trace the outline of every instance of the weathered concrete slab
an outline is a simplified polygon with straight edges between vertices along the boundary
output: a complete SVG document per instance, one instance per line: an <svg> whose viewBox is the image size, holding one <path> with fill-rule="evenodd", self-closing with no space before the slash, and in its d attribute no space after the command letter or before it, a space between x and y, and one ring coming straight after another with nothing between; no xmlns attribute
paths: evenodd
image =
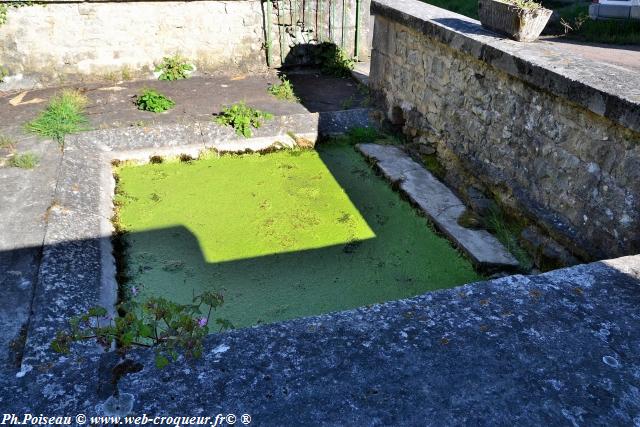
<svg viewBox="0 0 640 427"><path fill-rule="evenodd" d="M75 141L65 148L53 202L47 212L47 226L43 244L42 259L34 294L21 369L26 370L60 359L48 348L53 336L67 325L69 319L96 305L114 307L116 300L116 287L110 241L112 230L110 219L112 211L111 196L114 192L109 163L94 144Z"/></svg>
<svg viewBox="0 0 640 427"><path fill-rule="evenodd" d="M336 78L318 73L298 74L293 77L295 95L300 98L300 102L281 100L268 93L267 88L279 80L275 70L265 74L233 75L217 74L170 82L154 80L109 82L78 85L71 87L82 91L90 99L86 109L91 128L97 130L112 128L132 128L133 132L142 129L148 129L175 124L185 124L211 121L223 108L236 102L243 101L248 105L276 116L288 116L313 112L327 112L361 108L365 96L358 91L356 82L351 79ZM37 116L54 94L64 88L49 88L21 92L5 93L0 92L0 133L20 133L23 125ZM155 89L177 102L172 110L159 114L138 110L134 102L136 96L145 88Z"/></svg>
<svg viewBox="0 0 640 427"><path fill-rule="evenodd" d="M466 209L462 201L450 190L423 167L412 159L401 148L389 145L367 144L361 144L357 147L365 156L374 161L385 177L395 184L417 205L434 224L436 228L446 235L461 249L468 255L476 266L484 270L505 269L517 269L519 265L518 261L512 256L496 238L485 230L474 230L462 227L458 224L458 220Z"/></svg>
<svg viewBox="0 0 640 427"><path fill-rule="evenodd" d="M0 366L6 364L13 366L19 363L22 356L24 333L27 327L34 287L37 280L46 225L46 211L53 201L60 161L62 154L57 144L52 141L39 141L34 138L16 137L18 153L32 152L39 157L40 163L34 170L26 170L8 167L0 168L0 291L3 295L0 299Z"/></svg>

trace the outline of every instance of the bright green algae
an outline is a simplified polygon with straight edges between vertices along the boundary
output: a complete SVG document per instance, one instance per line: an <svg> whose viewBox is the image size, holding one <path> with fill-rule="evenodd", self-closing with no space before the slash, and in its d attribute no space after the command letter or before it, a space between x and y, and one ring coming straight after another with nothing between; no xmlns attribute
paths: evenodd
<svg viewBox="0 0 640 427"><path fill-rule="evenodd" d="M185 163L178 162L119 167L119 224L126 232L126 272L130 279L128 284L140 290L138 297L160 295L179 302L190 302L192 295L207 289L224 290L225 304L218 314L240 327L346 309L420 294L432 290L450 287L480 279L471 266L445 239L435 234L424 219L382 179L376 175L352 146L345 144L326 144L313 151L284 151L263 155L228 155Z"/></svg>

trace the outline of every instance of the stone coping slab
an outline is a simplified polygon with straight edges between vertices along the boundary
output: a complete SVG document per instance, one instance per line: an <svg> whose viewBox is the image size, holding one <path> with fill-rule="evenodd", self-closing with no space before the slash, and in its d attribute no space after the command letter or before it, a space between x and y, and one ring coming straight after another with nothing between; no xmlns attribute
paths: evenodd
<svg viewBox="0 0 640 427"><path fill-rule="evenodd" d="M374 0L371 4L371 13L397 22L488 64L536 87L566 99L612 121L640 133L640 75L636 72L619 67L567 54L561 47L542 42L522 43L506 39L497 34L482 28L478 21L417 0Z"/></svg>
<svg viewBox="0 0 640 427"><path fill-rule="evenodd" d="M120 391L134 395L132 413L140 415L213 415L220 413L250 414L255 425L514 425L632 425L640 416L637 373L640 369L640 255L569 268L535 276L513 276L430 293L426 295L343 312L228 332L207 337L202 360L179 361L160 371L153 366L153 353L142 351L131 356L144 365L144 370L121 379ZM90 355L81 360L64 360L46 369L30 371L19 377L5 373L0 399L4 412L74 415L80 412L89 416L104 413L103 403L109 394L104 385L105 369L112 356Z"/></svg>
<svg viewBox="0 0 640 427"><path fill-rule="evenodd" d="M390 182L398 186L401 191L422 211L436 227L440 231L452 240L472 261L476 267L484 271L501 270L516 270L520 267L518 262L495 237L485 230L477 230L465 228L458 224L458 220L466 210L464 203L445 185L436 178L421 165L412 159L405 151L398 147L390 145L368 144L360 144L356 147L366 157L373 161L377 167Z"/></svg>

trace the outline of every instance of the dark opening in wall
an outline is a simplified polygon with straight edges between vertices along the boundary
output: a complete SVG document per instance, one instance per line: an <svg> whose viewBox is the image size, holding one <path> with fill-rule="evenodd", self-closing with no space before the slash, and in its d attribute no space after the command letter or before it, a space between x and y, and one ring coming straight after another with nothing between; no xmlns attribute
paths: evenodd
<svg viewBox="0 0 640 427"><path fill-rule="evenodd" d="M391 108L390 120L393 125L402 126L405 124L406 119L404 118L404 114L402 109L398 106L395 106Z"/></svg>

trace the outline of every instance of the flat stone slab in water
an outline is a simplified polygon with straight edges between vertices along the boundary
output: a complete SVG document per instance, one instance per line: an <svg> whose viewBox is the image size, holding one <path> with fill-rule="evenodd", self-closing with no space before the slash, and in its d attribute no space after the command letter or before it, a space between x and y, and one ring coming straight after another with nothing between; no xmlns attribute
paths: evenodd
<svg viewBox="0 0 640 427"><path fill-rule="evenodd" d="M375 161L377 166L387 179L395 184L399 184L399 188L406 194L435 225L438 229L455 242L471 259L475 265L484 270L507 269L517 269L519 265L518 261L513 257L495 237L485 230L478 230L465 228L458 224L458 220L466 209L464 203L448 188L401 149L395 146L372 144L361 144L356 147L367 157Z"/></svg>

